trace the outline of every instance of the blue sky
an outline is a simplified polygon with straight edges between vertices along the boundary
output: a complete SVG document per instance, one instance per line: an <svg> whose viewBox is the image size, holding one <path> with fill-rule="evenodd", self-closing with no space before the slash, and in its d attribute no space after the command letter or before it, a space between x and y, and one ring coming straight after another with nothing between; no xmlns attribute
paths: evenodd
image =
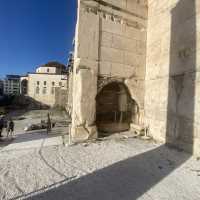
<svg viewBox="0 0 200 200"><path fill-rule="evenodd" d="M67 61L68 52L72 49L72 41L74 36L76 17L76 0L0 0L0 78L4 77L7 74L24 74L27 72L34 71L36 67L49 61L58 61L64 63L68 62Z"/></svg>

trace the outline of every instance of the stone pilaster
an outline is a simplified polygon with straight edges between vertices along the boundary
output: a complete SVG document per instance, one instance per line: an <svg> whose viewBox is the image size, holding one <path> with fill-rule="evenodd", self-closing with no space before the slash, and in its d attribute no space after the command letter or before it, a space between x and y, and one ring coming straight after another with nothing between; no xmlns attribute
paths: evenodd
<svg viewBox="0 0 200 200"><path fill-rule="evenodd" d="M98 3L93 2L89 2L86 4L93 4L90 6L94 7L93 12L90 12L85 4L85 2L80 0L78 8L78 16L76 33L75 44L74 76L73 77L73 102L72 121L71 134L72 142L79 142L93 138L97 138L97 129L95 124L96 114L96 105L97 83L98 65L99 55L99 25L100 21L99 17L94 9L98 7Z"/></svg>

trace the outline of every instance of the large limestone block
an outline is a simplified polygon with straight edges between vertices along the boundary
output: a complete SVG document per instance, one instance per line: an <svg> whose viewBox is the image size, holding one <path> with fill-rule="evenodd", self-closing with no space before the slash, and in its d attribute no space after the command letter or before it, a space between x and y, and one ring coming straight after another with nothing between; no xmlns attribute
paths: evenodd
<svg viewBox="0 0 200 200"><path fill-rule="evenodd" d="M99 41L99 16L94 14L95 13L88 13L84 10L86 9L80 9L78 28L78 34L76 39L77 47L77 57L82 58L90 59L92 60L96 60L98 59L99 51L98 53Z"/></svg>
<svg viewBox="0 0 200 200"><path fill-rule="evenodd" d="M136 78L141 77L139 78L144 79L145 68L143 67L133 66L121 64L116 63L112 63L111 65L110 76L117 77L119 77L127 79Z"/></svg>
<svg viewBox="0 0 200 200"><path fill-rule="evenodd" d="M167 57L162 58L164 59L158 59L160 60L154 63L148 63L148 60L147 62L148 68L146 68L146 80L151 80L161 78L168 77L169 73L169 58Z"/></svg>
<svg viewBox="0 0 200 200"><path fill-rule="evenodd" d="M193 150L193 154L196 156L200 156L200 139L199 138L195 138L192 146Z"/></svg>
<svg viewBox="0 0 200 200"><path fill-rule="evenodd" d="M94 66L88 67L82 66L81 64L86 63L88 62L80 60L82 61L74 63L79 63L79 65L74 68L79 69L75 74L74 72L74 80L73 101L73 105L72 124L71 133L73 142L77 142L84 141L90 138L96 137L97 136L95 123L96 113L96 100L95 100L97 92L97 75L96 70L92 70L97 67L95 63L94 62Z"/></svg>
<svg viewBox="0 0 200 200"><path fill-rule="evenodd" d="M134 66L144 67L145 65L145 55L138 55L137 53L125 52L124 53L124 64Z"/></svg>
<svg viewBox="0 0 200 200"><path fill-rule="evenodd" d="M136 101L136 102L139 106L141 110L142 109L144 108L144 80L140 80L132 78L130 78L125 80L125 83L127 86L131 95L131 98Z"/></svg>
<svg viewBox="0 0 200 200"><path fill-rule="evenodd" d="M137 47L136 44L137 46L137 41L135 40L126 38L121 36L115 35L113 33L112 42L112 47L117 49L133 52L135 52Z"/></svg>
<svg viewBox="0 0 200 200"><path fill-rule="evenodd" d="M146 37L147 31L146 33L146 28L141 30L139 29L137 29L133 27L129 26L125 26L124 29L123 35L128 38L137 40L141 40L146 41Z"/></svg>
<svg viewBox="0 0 200 200"><path fill-rule="evenodd" d="M164 78L161 78L153 80L152 80L147 81L146 79L145 86L145 110L150 108L156 111L157 110L167 110L168 100L168 87L169 81L168 77Z"/></svg>
<svg viewBox="0 0 200 200"><path fill-rule="evenodd" d="M146 54L146 41L137 41L136 44L136 50L137 54L144 55Z"/></svg>
<svg viewBox="0 0 200 200"><path fill-rule="evenodd" d="M148 18L148 25L147 38L147 43L151 43L156 42L156 41L158 38L162 38L165 34L170 32L171 30L171 13L167 12L163 12L165 13L159 13L159 15L154 15ZM160 23L163 22L164 20L164 23ZM162 20L159 19L163 18L162 19ZM158 25L159 23L159 27Z"/></svg>
<svg viewBox="0 0 200 200"><path fill-rule="evenodd" d="M101 39L100 43L101 41L101 46L108 47L112 47L112 40L113 34L111 33L107 33L109 32L102 31L101 34Z"/></svg>
<svg viewBox="0 0 200 200"><path fill-rule="evenodd" d="M183 78L181 85L178 87L181 87L182 88L178 91L177 92L177 88L175 89L176 93L175 95L179 95L179 99L177 108L178 110L179 115L184 116L188 119L194 119L195 105L195 101L197 101L197 99L195 93L195 73L191 73L193 74L186 74ZM178 86L174 85L174 87L176 87Z"/></svg>
<svg viewBox="0 0 200 200"><path fill-rule="evenodd" d="M91 70L94 75L97 76L98 72L98 63L95 59L95 61L93 60L82 58L76 58L74 62L74 69L76 72L77 75L79 71L82 70Z"/></svg>
<svg viewBox="0 0 200 200"><path fill-rule="evenodd" d="M195 92L195 96L194 109L195 107L194 112L194 117L195 115L194 120L198 125L200 121L200 111L199 113L200 109L200 91L199 93L200 89L200 72L198 72L196 73L195 84L195 90L194 94ZM200 136L200 131L199 133L199 138Z"/></svg>
<svg viewBox="0 0 200 200"><path fill-rule="evenodd" d="M102 75L111 76L111 71L112 63L110 62L100 62L99 69L99 75Z"/></svg>
<svg viewBox="0 0 200 200"><path fill-rule="evenodd" d="M122 64L116 63L112 63L111 68L111 76L116 77L123 77L127 74L124 73L124 65Z"/></svg>
<svg viewBox="0 0 200 200"><path fill-rule="evenodd" d="M149 10L148 9L149 13L149 17L152 17L158 15L159 13L163 13L167 12L170 13L170 11L174 6L175 8L176 4L180 1L178 0L156 0L158 1L153 0L149 0L148 6Z"/></svg>
<svg viewBox="0 0 200 200"><path fill-rule="evenodd" d="M76 127L71 129L72 135L72 142L80 142L84 141L88 139L89 135L87 131L83 126L78 126L80 127Z"/></svg>
<svg viewBox="0 0 200 200"><path fill-rule="evenodd" d="M147 8L144 3L145 2L139 2L135 0L127 0L126 6L127 10L140 16L144 18L147 18Z"/></svg>
<svg viewBox="0 0 200 200"><path fill-rule="evenodd" d="M104 19L102 21L102 30L106 32L113 33L119 35L123 35L123 26L125 26L119 23L114 23L113 21Z"/></svg>
<svg viewBox="0 0 200 200"><path fill-rule="evenodd" d="M101 47L101 54L100 52L101 58L100 57L101 61L108 61L116 63L120 63L123 64L124 62L124 55L122 50L115 49L113 48Z"/></svg>
<svg viewBox="0 0 200 200"><path fill-rule="evenodd" d="M127 78L136 77L137 71L136 72L137 68L137 67L126 65L124 65L123 70L124 77Z"/></svg>
<svg viewBox="0 0 200 200"><path fill-rule="evenodd" d="M85 124L90 125L94 124L96 113L96 102L95 100L97 92L97 78L95 74L90 70L86 69L82 69L76 76L76 86L75 95L73 99L74 103L74 106L73 106L76 118L75 121L76 124L79 125Z"/></svg>
<svg viewBox="0 0 200 200"><path fill-rule="evenodd" d="M78 126L80 127L76 127L71 129L72 135L72 141L70 142L74 143L78 142L82 142L86 141L90 139L94 139L97 138L97 130L96 126L87 126L89 127L82 126Z"/></svg>
<svg viewBox="0 0 200 200"><path fill-rule="evenodd" d="M123 73L125 78L137 78L144 79L145 75L145 67L143 66L139 66L135 65L137 66L124 65L123 69Z"/></svg>
<svg viewBox="0 0 200 200"><path fill-rule="evenodd" d="M149 135L155 139L156 140L161 142L165 142L166 140L166 121L157 120L150 118L145 117L145 123L149 128Z"/></svg>

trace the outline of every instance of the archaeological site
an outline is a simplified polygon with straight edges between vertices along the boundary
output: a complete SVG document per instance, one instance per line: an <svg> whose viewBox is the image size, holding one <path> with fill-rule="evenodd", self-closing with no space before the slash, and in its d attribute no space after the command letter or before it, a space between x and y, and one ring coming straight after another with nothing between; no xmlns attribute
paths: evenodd
<svg viewBox="0 0 200 200"><path fill-rule="evenodd" d="M108 200L200 200L200 0L41 0L28 0L21 1L15 0L0 0L0 23L3 27L0 32L0 171L0 200Z"/></svg>
<svg viewBox="0 0 200 200"><path fill-rule="evenodd" d="M200 154L200 38L200 0L78 0L77 20L75 38L73 62L69 71L68 82L68 88L67 109L72 119L70 134L73 142L80 142L110 134L130 130L138 133L144 130L146 134L156 140L196 154Z"/></svg>

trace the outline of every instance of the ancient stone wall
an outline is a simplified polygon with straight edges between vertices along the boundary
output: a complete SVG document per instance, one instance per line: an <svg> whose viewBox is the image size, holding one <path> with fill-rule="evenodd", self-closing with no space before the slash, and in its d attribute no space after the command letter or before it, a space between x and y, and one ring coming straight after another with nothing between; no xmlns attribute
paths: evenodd
<svg viewBox="0 0 200 200"><path fill-rule="evenodd" d="M96 97L98 93L103 87L112 82L120 82L127 86L133 100L139 105L140 115L139 122L149 126L149 132L156 140L160 140L195 153L199 152L200 127L199 123L200 119L200 80L199 68L200 58L199 50L200 44L200 0L149 0L147 4L145 0L78 0L78 17L76 30L74 66L73 77L73 96L72 127L71 131L72 137L75 141L80 141L97 136L96 126L95 122L96 116ZM145 114L145 122L142 121Z"/></svg>
<svg viewBox="0 0 200 200"><path fill-rule="evenodd" d="M70 117L72 113L73 99L73 71L71 70L69 70L67 81L67 92L65 106L67 112Z"/></svg>
<svg viewBox="0 0 200 200"><path fill-rule="evenodd" d="M113 79L118 79L122 78L129 89L130 93L131 91L132 98L136 100L140 106L141 111L144 105L144 86L146 51L146 37L147 9L146 5L140 2L130 0L128 1L114 1L111 6L115 6L120 9L114 9L110 7L109 1L106 2L109 4L100 5L101 13L100 30L99 53L100 62L99 63L99 76L108 78L108 82L110 77Z"/></svg>
<svg viewBox="0 0 200 200"><path fill-rule="evenodd" d="M200 117L200 75L199 71L200 67L200 54L199 50L200 44L200 0L149 0L148 30L147 39L146 81L145 94L145 110L146 122L150 127L150 133L155 139L164 141L195 153L199 153L200 123L199 125Z"/></svg>
<svg viewBox="0 0 200 200"><path fill-rule="evenodd" d="M114 1L108 0L101 1L95 0L90 1L80 0L78 2L78 16L76 29L74 67L73 86L73 101L72 124L72 136L76 141L81 140L88 139L91 135L96 137L96 127L95 123L96 113L96 98L99 87L112 81L117 81L122 82L127 85L132 97L140 106L141 112L144 110L144 82L145 74L146 42L147 8L146 4L142 1L132 0L118 0Z"/></svg>

